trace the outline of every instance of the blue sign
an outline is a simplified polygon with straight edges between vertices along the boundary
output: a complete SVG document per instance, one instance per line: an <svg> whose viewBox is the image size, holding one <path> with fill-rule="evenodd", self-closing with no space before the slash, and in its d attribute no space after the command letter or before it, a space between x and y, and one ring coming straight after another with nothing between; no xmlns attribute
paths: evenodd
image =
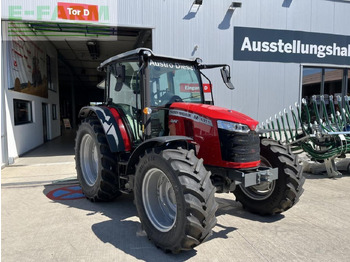
<svg viewBox="0 0 350 262"><path fill-rule="evenodd" d="M234 27L234 60L256 61L279 62L302 63L316 63L342 65L350 65L350 36L307 32L299 31L281 30L241 27Z"/></svg>

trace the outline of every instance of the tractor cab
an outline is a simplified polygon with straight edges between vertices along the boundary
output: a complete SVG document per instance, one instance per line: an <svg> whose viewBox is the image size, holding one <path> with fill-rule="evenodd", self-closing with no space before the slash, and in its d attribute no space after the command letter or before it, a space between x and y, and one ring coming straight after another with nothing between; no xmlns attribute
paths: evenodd
<svg viewBox="0 0 350 262"><path fill-rule="evenodd" d="M201 104L205 103L201 78L197 60L180 60L175 58L163 57L154 55L151 50L145 49L137 49L132 51L113 57L102 63L98 70L106 70L107 76L104 84L105 88L105 102L110 106L116 108L124 120L130 137L132 138L132 143L136 146L145 139L156 137L164 136L169 134L168 121L168 114L170 105L176 102L197 103Z"/></svg>

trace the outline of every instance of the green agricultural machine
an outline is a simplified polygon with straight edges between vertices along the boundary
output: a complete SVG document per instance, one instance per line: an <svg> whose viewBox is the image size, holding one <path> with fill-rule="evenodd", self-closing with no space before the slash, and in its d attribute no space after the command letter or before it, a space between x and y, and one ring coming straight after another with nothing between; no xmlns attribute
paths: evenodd
<svg viewBox="0 0 350 262"><path fill-rule="evenodd" d="M285 109L273 118L272 117L261 124L261 128L265 130L268 137L279 141L283 144L291 148L292 152L295 154L306 152L311 159L317 162L324 163L328 177L335 177L341 175L335 164L335 158L340 157L345 159L345 154L350 152L350 104L349 106L350 96L339 96L318 96L314 95L309 102L304 98L301 105L295 104L295 107L290 106L289 111Z"/></svg>

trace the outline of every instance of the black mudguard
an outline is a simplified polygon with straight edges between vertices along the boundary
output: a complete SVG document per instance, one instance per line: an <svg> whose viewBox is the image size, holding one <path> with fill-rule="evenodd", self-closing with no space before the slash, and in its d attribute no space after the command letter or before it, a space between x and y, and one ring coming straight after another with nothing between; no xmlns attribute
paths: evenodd
<svg viewBox="0 0 350 262"><path fill-rule="evenodd" d="M182 136L165 136L163 137L157 137L149 139L140 144L133 152L130 157L129 160L126 173L128 174L132 174L139 159L140 155L144 154L145 150L148 148L152 148L159 147L164 145L167 146L172 143L181 141L185 142L189 150L190 145L186 142L194 140L190 137Z"/></svg>
<svg viewBox="0 0 350 262"><path fill-rule="evenodd" d="M82 108L79 113L79 118L82 119L91 116L92 112L97 116L103 128L111 152L121 152L125 151L125 147L121 132L115 119L112 113L108 107L100 106L101 107L95 106L88 106Z"/></svg>

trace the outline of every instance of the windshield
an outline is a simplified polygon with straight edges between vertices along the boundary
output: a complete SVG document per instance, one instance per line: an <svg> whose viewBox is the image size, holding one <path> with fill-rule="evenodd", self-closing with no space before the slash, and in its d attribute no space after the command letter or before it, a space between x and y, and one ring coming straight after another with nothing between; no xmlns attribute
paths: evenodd
<svg viewBox="0 0 350 262"><path fill-rule="evenodd" d="M192 64L188 63L159 60L150 60L149 64L150 72L151 106L162 106L176 102L187 102L202 103L202 92L200 86L200 78L198 70Z"/></svg>

